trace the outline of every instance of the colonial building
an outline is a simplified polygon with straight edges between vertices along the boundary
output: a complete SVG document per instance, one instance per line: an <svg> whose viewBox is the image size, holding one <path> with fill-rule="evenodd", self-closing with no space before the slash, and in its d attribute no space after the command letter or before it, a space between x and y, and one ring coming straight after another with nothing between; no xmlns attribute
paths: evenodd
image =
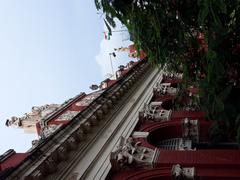
<svg viewBox="0 0 240 180"><path fill-rule="evenodd" d="M108 79L93 87L96 91L89 94L82 93L59 106L51 113L37 121L37 131L41 137L27 153L20 154L10 150L0 157L0 179L18 180L24 179L29 180L52 179L72 180L83 179L95 180L104 179L128 180L159 179L191 179L240 179L240 153L238 144L210 144L208 132L212 122L205 120L205 116L195 101L199 98L197 88L191 87L182 93L179 85L182 80L182 74L168 74L149 64L145 56L140 61L132 62L125 66L120 67L116 74L117 80Z"/></svg>

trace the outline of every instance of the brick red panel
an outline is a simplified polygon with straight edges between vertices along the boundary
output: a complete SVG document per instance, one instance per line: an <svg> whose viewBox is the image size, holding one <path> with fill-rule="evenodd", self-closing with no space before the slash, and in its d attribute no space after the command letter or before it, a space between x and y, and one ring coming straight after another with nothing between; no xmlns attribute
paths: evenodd
<svg viewBox="0 0 240 180"><path fill-rule="evenodd" d="M186 118L199 119L203 119L205 117L205 113L200 111L197 112L193 111L174 111L172 114L171 119L181 119Z"/></svg>
<svg viewBox="0 0 240 180"><path fill-rule="evenodd" d="M233 168L240 168L240 151L236 150L207 150L187 151L173 151L161 150L160 155L158 161L158 166L166 166L176 164L180 164L183 166L190 166L207 168L210 167L221 168L219 167L226 168L224 167Z"/></svg>
<svg viewBox="0 0 240 180"><path fill-rule="evenodd" d="M17 153L15 154L14 154L7 159L5 161L1 163L1 171L2 171L8 168L17 166L17 165L23 161L29 154L30 153Z"/></svg>
<svg viewBox="0 0 240 180"><path fill-rule="evenodd" d="M171 180L171 167L162 167L160 168L149 169L151 168L144 169L137 169L127 170L120 172L112 174L114 175L109 179L116 180L150 180L148 179L155 180L160 180L158 179L165 180Z"/></svg>

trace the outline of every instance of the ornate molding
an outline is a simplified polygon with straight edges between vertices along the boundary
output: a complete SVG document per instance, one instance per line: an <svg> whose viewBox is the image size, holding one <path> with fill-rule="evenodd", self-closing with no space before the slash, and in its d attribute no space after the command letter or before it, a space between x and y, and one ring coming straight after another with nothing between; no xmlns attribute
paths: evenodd
<svg viewBox="0 0 240 180"><path fill-rule="evenodd" d="M182 130L183 136L182 134L183 138L192 140L194 142L199 142L199 121L197 120L190 120L189 118L185 118L184 120L183 118L182 127L183 128Z"/></svg>
<svg viewBox="0 0 240 180"><path fill-rule="evenodd" d="M159 105L162 103L160 102L155 102L151 103L149 105L145 104L142 112L144 113L142 115L144 119L155 121L167 121L171 118L172 110L168 110L162 109Z"/></svg>
<svg viewBox="0 0 240 180"><path fill-rule="evenodd" d="M151 149L146 147L141 146L141 142L134 142L133 138L131 137L130 137L126 139L122 137L121 138L120 143L116 151L111 153L110 158L111 163L113 168L116 169L120 169L129 167L133 166L134 167L141 167L148 166L152 167L154 162L154 158L156 153L156 149L154 150Z"/></svg>
<svg viewBox="0 0 240 180"><path fill-rule="evenodd" d="M133 138L147 138L149 134L149 132L146 132L134 131L132 135Z"/></svg>
<svg viewBox="0 0 240 180"><path fill-rule="evenodd" d="M172 168L171 175L172 173L172 178L175 180L194 180L195 178L195 168L193 167L185 167L185 168L178 164L177 165L173 165Z"/></svg>
<svg viewBox="0 0 240 180"><path fill-rule="evenodd" d="M183 150L181 151L190 150L194 150L196 149L192 149L192 140L191 140L180 138L178 150Z"/></svg>
<svg viewBox="0 0 240 180"><path fill-rule="evenodd" d="M67 148L64 146L60 146L57 150L58 156L60 161L65 161L68 157L67 156L68 152L67 154Z"/></svg>
<svg viewBox="0 0 240 180"><path fill-rule="evenodd" d="M59 174L63 175L63 174L68 171L63 168L70 168L76 158L75 154L79 157L84 155L92 144L90 143L102 130L103 125L107 123L108 118L105 118L109 116L104 114L112 108L114 104L114 111L110 111L111 113L115 113L115 109L120 108L124 102L120 101L122 104L118 103L118 100L123 98L124 93L129 92L129 94L133 92L132 90L128 91L133 85L131 84L136 84L136 81L134 81L133 76L137 79L139 79L139 76L143 77L139 70L144 68L151 67L143 62L138 65L134 70L129 72L129 74L111 87L107 89L93 102L85 109L74 117L69 123L66 127L60 127L53 135L45 139L36 146L36 148L32 149L30 153L34 152L34 154L30 154L29 158L22 164L14 170L9 177L9 179L13 179L16 177L35 177L41 179L46 178L52 171L47 170L44 168L48 167L47 163L55 164L57 169L57 173L54 173L53 177L59 177ZM149 154L153 154L151 148L147 153L144 147L138 147L136 153L135 151L133 157L139 159L144 162L148 160ZM54 154L53 162L46 160ZM101 119L101 127L99 124L95 124L95 121L99 122ZM138 157L140 152L142 152L144 156ZM81 147L81 151L76 151L76 146L79 150ZM48 120L52 119L49 116L47 119ZM91 129L94 125L94 131ZM75 97L71 102L76 100ZM60 167L57 165L61 163ZM51 115L52 118L55 115ZM132 80L129 82L127 81Z"/></svg>
<svg viewBox="0 0 240 180"><path fill-rule="evenodd" d="M154 92L158 95L167 95L165 94L173 95L177 95L178 89L176 88L171 87L171 83L165 83L157 82L155 87L154 88Z"/></svg>
<svg viewBox="0 0 240 180"><path fill-rule="evenodd" d="M182 79L183 77L183 73L165 73L164 76L165 78L170 79Z"/></svg>
<svg viewBox="0 0 240 180"><path fill-rule="evenodd" d="M78 130L77 128L77 131L74 132L76 133L72 134L76 137L77 141L81 142L82 141L86 138L86 135L83 128L81 126Z"/></svg>

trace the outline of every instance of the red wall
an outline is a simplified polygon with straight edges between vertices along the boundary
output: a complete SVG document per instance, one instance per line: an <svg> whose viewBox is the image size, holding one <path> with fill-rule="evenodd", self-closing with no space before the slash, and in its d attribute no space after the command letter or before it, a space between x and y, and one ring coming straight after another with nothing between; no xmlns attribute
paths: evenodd
<svg viewBox="0 0 240 180"><path fill-rule="evenodd" d="M2 171L8 168L17 166L20 163L30 154L28 153L16 153L14 154L5 160L6 161L1 162L0 167L0 171Z"/></svg>

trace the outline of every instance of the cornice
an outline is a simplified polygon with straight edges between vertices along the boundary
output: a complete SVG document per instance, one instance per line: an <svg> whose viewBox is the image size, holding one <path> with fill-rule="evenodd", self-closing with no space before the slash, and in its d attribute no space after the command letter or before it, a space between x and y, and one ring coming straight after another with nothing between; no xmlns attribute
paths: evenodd
<svg viewBox="0 0 240 180"><path fill-rule="evenodd" d="M19 165L14 170L7 179L40 179L45 178L51 174L57 174L62 172L60 171L69 165L76 155L79 156L84 155L92 141L97 136L100 131L104 130L104 126L111 118L111 117L117 110L127 99L123 98L128 94L133 87L140 83L143 77L151 71L151 66L144 61L142 61L128 72L126 76L122 78L116 83L104 92L84 110L77 115L67 126L61 128L31 151L30 156Z"/></svg>

